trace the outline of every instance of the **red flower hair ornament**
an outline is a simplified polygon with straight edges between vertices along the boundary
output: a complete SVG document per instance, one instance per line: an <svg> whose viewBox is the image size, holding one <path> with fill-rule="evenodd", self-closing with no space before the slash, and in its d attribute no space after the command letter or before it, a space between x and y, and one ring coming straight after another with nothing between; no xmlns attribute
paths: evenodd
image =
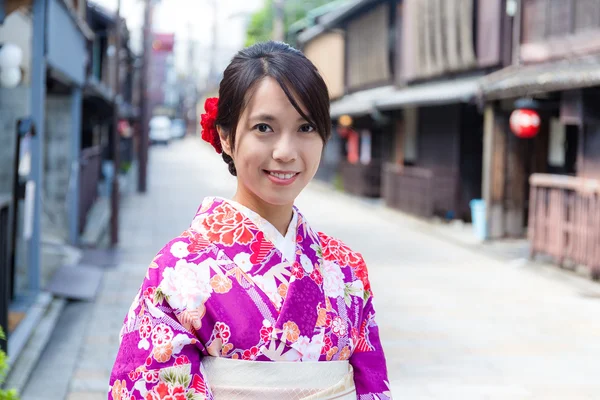
<svg viewBox="0 0 600 400"><path fill-rule="evenodd" d="M214 97L212 98L207 98L205 102L204 107L206 112L201 115L201 120L202 132L201 136L203 140L211 144L218 154L222 154L222 148L220 138L216 126L216 122L218 107L218 98Z"/></svg>

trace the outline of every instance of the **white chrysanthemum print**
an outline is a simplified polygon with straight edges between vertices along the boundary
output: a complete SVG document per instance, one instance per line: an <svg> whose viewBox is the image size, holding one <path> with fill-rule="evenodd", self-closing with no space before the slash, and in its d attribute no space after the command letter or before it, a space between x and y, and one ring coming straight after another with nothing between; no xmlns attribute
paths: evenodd
<svg viewBox="0 0 600 400"><path fill-rule="evenodd" d="M249 253L239 252L234 258L234 263L243 271L247 273L248 272L252 269L253 265L250 260L251 255Z"/></svg>
<svg viewBox="0 0 600 400"><path fill-rule="evenodd" d="M344 290L345 286L344 281L344 276L339 266L335 263L331 261L324 261L322 268L323 282L323 286L325 293L328 297L344 297Z"/></svg>
<svg viewBox="0 0 600 400"><path fill-rule="evenodd" d="M163 279L159 286L161 290L167 297L170 305L176 309L187 309L191 310L197 308L206 301L212 292L212 288L210 284L210 265L215 260L207 260L199 264L189 263L184 260L179 260L176 264L174 268L166 268L163 273Z"/></svg>
<svg viewBox="0 0 600 400"><path fill-rule="evenodd" d="M170 251L173 256L177 258L182 259L188 256L189 255L189 251L187 250L188 244L182 241L178 241L172 244Z"/></svg>
<svg viewBox="0 0 600 400"><path fill-rule="evenodd" d="M314 267L310 259L304 254L302 254L300 258L300 261L302 266L304 270L308 275L312 273L314 269Z"/></svg>
<svg viewBox="0 0 600 400"><path fill-rule="evenodd" d="M323 344L323 333L318 333L320 334L315 335L312 339L306 336L299 336L298 340L294 343L290 346L299 352L300 356L301 361L318 361L320 357Z"/></svg>

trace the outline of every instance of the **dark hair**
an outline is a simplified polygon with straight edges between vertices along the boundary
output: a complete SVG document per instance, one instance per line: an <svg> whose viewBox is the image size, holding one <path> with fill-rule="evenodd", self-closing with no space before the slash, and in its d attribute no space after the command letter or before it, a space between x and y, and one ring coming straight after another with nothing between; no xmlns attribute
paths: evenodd
<svg viewBox="0 0 600 400"><path fill-rule="evenodd" d="M234 149L236 130L240 118L251 97L256 84L265 77L271 77L277 81L293 106L306 121L313 125L325 144L331 135L331 121L329 111L329 96L327 87L316 67L300 51L282 42L270 41L256 44L242 50L235 55L225 71L219 89L219 98L216 124L224 130L230 142L232 150ZM223 151L223 159L228 164L230 173L236 177L237 173L232 158ZM303 112L294 96L307 108L308 116Z"/></svg>

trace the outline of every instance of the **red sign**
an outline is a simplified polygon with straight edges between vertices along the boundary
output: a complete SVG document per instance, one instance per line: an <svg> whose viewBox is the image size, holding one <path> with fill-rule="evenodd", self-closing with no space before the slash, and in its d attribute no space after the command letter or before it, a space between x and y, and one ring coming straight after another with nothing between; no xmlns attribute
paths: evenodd
<svg viewBox="0 0 600 400"><path fill-rule="evenodd" d="M512 112L509 122L511 130L517 137L526 139L535 137L538 134L541 122L541 119L539 115L535 110L527 109L517 109Z"/></svg>
<svg viewBox="0 0 600 400"><path fill-rule="evenodd" d="M154 52L173 52L175 42L175 38L174 34L159 34L155 33L152 46Z"/></svg>

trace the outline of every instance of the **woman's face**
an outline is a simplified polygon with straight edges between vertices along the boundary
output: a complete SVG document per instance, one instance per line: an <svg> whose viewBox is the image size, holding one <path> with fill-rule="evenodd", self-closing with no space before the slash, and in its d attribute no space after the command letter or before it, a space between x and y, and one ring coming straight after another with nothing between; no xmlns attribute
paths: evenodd
<svg viewBox="0 0 600 400"><path fill-rule="evenodd" d="M235 197L245 198L250 195L250 201L261 200L269 205L282 206L291 205L302 190L314 176L318 168L323 148L323 141L314 127L297 112L275 79L267 77L257 83L254 93L242 114L237 127L235 148L233 155L228 144L224 144L224 151L232 156L236 167L238 180L238 192ZM305 108L299 101L303 112L308 115Z"/></svg>

